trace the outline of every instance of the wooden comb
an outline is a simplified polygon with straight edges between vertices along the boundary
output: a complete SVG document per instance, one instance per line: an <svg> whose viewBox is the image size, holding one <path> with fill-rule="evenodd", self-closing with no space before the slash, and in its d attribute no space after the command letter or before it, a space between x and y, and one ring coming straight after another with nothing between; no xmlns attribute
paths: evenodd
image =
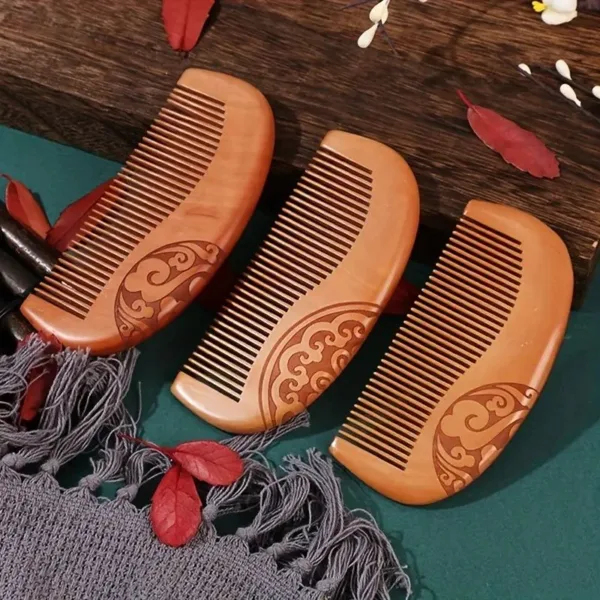
<svg viewBox="0 0 600 600"><path fill-rule="evenodd" d="M330 448L334 457L364 482L391 499L408 504L429 504L458 492L477 478L498 456L529 413L547 379L565 331L572 300L573 274L569 255L561 239L539 220L519 210L474 200L467 207L437 265L391 345Z"/></svg>
<svg viewBox="0 0 600 600"><path fill-rule="evenodd" d="M419 210L418 189L412 171L396 152L372 140L335 130L328 133L254 259L200 344L173 383L172 392L191 410L212 424L231 432L247 433L266 430L284 422L310 405L340 373L359 348L389 299L403 272L415 239Z"/></svg>
<svg viewBox="0 0 600 600"><path fill-rule="evenodd" d="M274 141L274 124L272 112L264 96L249 84L227 75L196 69L190 69L184 72L160 113L111 186L87 219L81 231L48 275L22 305L22 312L35 327L55 335L66 346L88 348L95 354L110 354L139 343L173 320L203 288L235 244L252 213L262 190L271 163Z"/></svg>

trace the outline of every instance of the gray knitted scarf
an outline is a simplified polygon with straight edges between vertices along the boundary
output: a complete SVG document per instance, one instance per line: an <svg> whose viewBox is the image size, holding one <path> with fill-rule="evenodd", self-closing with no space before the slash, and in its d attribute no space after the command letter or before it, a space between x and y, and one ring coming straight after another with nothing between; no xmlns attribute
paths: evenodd
<svg viewBox="0 0 600 600"><path fill-rule="evenodd" d="M0 356L0 596L4 600L189 600L384 600L395 586L410 594L410 583L389 542L367 513L346 510L331 462L314 450L302 458L289 456L278 469L270 466L260 454L268 445L294 428L309 425L305 416L266 434L236 437L225 441L244 458L245 474L231 487L214 487L206 492L202 530L190 544L174 550L157 541L149 524L147 508L137 508L133 503L140 486L170 466L166 456L146 448L139 449L117 434L136 435L136 421L123 405L138 354L133 350L119 357L91 358L87 353L66 350L57 355L59 369L35 429L19 427L17 415L31 369L49 360L43 341L35 336L13 356ZM61 489L55 477L61 466L91 448L95 449L90 472L72 489ZM249 524L232 535L218 535L214 522L220 517L245 512ZM99 498L95 493L105 481L122 483L114 499Z"/></svg>

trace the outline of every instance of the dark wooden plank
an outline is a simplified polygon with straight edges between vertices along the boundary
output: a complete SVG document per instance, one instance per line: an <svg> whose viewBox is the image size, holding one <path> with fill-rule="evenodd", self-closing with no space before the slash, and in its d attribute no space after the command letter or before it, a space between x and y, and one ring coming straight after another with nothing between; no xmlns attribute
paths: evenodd
<svg viewBox="0 0 600 600"><path fill-rule="evenodd" d="M591 82L600 83L600 47L597 43L600 16L583 15L567 27L545 27L526 2L431 0L426 4L405 0L392 0L388 29L399 54L395 57L381 36L367 52L357 48L355 40L368 24L368 6L340 12L344 0L222 0L199 46L187 58L169 50L160 19L160 1L108 0L98 4L75 0L47 0L34 6L24 0L0 1L0 122L124 161L185 67L198 66L224 71L245 79L262 89L272 103L277 119L278 139L273 177L278 181L295 178L328 128L340 128L370 136L394 147L405 156L417 175L422 193L422 222L431 230L447 233L469 199L476 198L507 203L534 213L559 232L569 247L576 270L578 303L582 299L595 265L600 234L600 211L596 187L600 165L599 124L576 110L558 95L549 95L515 69L519 62L551 64L562 57ZM474 137L466 121L466 111L454 92L460 86L477 102L489 106L535 131L559 154L564 175L557 181L539 181L508 166Z"/></svg>

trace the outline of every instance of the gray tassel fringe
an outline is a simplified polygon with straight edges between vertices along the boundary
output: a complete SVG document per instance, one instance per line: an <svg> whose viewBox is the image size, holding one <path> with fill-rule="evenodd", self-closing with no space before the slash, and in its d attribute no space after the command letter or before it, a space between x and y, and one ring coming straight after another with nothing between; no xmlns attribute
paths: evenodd
<svg viewBox="0 0 600 600"><path fill-rule="evenodd" d="M266 552L283 569L299 573L304 585L319 592L325 600L389 600L391 588L402 588L408 598L411 594L410 580L385 536L367 512L346 510L340 486L331 461L315 450L309 450L305 459L289 455L279 468L272 468L261 453L271 444L294 429L310 426L306 413L283 426L262 434L235 437L223 442L243 456L245 473L232 487L212 487L205 497L202 535L207 539L216 539L215 519L230 514L253 510L254 517L248 526L238 529L236 536L244 541L252 552ZM132 502L142 484L167 470L170 465L169 459L155 450L137 447L117 434L136 435L137 423L125 407L124 399L130 385L137 355L134 350L117 357L93 358L84 352L65 350L56 357L59 368L36 429L25 430L17 424L18 407L26 390L28 372L48 359L44 353L45 343L35 336L13 355L0 358L0 463L16 474L28 465L38 465L40 473L31 477L53 477L62 465L93 446L97 448L97 459L91 459L91 473L81 479L78 489L92 493L105 482L124 481L113 502Z"/></svg>

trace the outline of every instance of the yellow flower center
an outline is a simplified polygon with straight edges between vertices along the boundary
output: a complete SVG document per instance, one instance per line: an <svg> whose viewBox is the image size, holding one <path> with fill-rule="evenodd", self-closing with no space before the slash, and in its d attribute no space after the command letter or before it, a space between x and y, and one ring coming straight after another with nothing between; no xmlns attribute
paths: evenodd
<svg viewBox="0 0 600 600"><path fill-rule="evenodd" d="M534 0L532 3L533 8L537 13L541 13L549 7L543 2L539 2L541 1Z"/></svg>

